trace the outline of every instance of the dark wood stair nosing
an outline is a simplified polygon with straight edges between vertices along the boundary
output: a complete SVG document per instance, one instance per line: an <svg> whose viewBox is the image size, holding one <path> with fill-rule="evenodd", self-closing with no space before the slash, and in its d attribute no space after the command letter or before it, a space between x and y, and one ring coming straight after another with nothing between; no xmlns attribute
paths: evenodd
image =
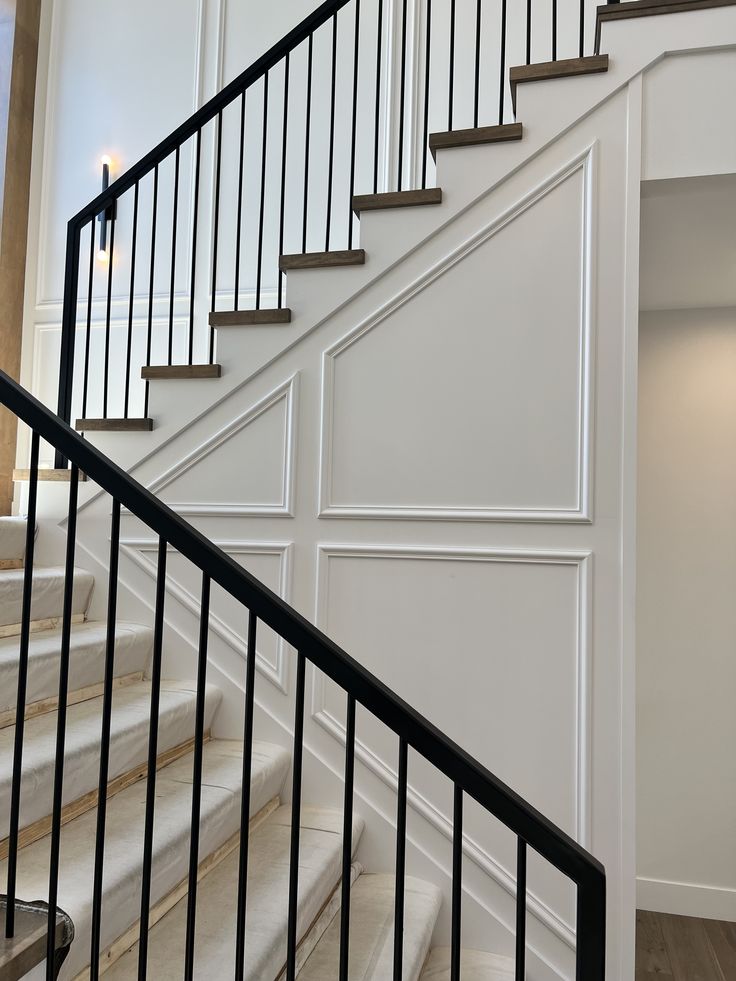
<svg viewBox="0 0 736 981"><path fill-rule="evenodd" d="M146 365L141 368L141 379L146 380L177 379L207 379L220 378L222 373L221 364L200 364L198 365Z"/></svg>
<svg viewBox="0 0 736 981"><path fill-rule="evenodd" d="M267 325L290 324L292 317L292 312L290 308L266 308L268 309L232 311L211 311L209 315L209 325L214 328Z"/></svg>
<svg viewBox="0 0 736 981"><path fill-rule="evenodd" d="M548 81L603 73L609 70L609 56L596 54L589 56L510 67L509 76L513 108L516 112L516 92L519 84L536 81Z"/></svg>
<svg viewBox="0 0 736 981"><path fill-rule="evenodd" d="M149 417L144 418L87 418L77 419L75 427L78 431L85 432L147 432L153 430L153 420Z"/></svg>
<svg viewBox="0 0 736 981"><path fill-rule="evenodd" d="M279 269L283 272L302 269L333 268L347 266L362 265L365 261L365 251L361 249L318 252L281 255L279 261Z"/></svg>
<svg viewBox="0 0 736 981"><path fill-rule="evenodd" d="M602 23L617 20L685 12L736 5L736 0L630 0L626 3L599 5L597 9L595 43L594 52L598 53L600 46Z"/></svg>
<svg viewBox="0 0 736 981"><path fill-rule="evenodd" d="M429 148L434 159L436 159L436 151L440 149L452 149L508 142L521 140L523 136L523 125L519 122L491 126L432 133L429 138Z"/></svg>
<svg viewBox="0 0 736 981"><path fill-rule="evenodd" d="M373 211L432 205L436 205L442 203L442 188L426 188L419 189L359 195L355 195L352 200L352 210L358 216L364 211Z"/></svg>

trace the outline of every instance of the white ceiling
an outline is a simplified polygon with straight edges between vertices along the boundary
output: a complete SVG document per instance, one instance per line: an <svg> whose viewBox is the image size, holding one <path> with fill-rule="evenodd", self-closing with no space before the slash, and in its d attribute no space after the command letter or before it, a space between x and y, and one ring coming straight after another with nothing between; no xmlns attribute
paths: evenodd
<svg viewBox="0 0 736 981"><path fill-rule="evenodd" d="M650 181L642 183L640 309L645 310L736 306L736 174L671 180Z"/></svg>

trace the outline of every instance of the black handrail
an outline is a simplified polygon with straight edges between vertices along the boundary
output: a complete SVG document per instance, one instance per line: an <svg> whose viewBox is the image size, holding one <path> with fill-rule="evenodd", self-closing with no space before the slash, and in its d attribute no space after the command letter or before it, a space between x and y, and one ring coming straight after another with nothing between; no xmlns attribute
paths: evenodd
<svg viewBox="0 0 736 981"><path fill-rule="evenodd" d="M251 616L263 621L307 660L325 674L398 736L402 747L411 747L453 782L454 786L489 811L531 848L577 885L577 981L603 981L605 940L605 873L601 864L581 846L448 737L262 583L52 413L6 374L0 371L0 403L73 463L72 474L83 473L111 496L116 505L127 509L201 571L204 581L216 583L249 610ZM206 656L206 637L202 643Z"/></svg>

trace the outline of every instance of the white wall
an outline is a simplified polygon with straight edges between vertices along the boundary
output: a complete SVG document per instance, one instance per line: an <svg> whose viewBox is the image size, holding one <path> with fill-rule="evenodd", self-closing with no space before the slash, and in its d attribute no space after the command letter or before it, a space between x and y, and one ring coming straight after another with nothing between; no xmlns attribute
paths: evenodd
<svg viewBox="0 0 736 981"><path fill-rule="evenodd" d="M736 323L736 308L643 313L640 334L637 736L638 900L640 908L736 920L736 714L733 705L736 682Z"/></svg>

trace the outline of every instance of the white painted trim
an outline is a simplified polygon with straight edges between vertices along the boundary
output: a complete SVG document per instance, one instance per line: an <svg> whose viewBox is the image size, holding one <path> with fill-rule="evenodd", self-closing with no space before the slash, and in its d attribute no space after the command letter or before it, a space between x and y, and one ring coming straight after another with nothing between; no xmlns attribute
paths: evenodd
<svg viewBox="0 0 736 981"><path fill-rule="evenodd" d="M58 67L60 19L65 8L64 4L53 4L50 41L45 124L44 128L39 218L38 249L35 290L35 309L53 306L62 307L63 298L43 297L41 285L45 282L47 261L49 215L48 210L51 169L49 165L49 150L55 130L55 113L47 111L53 104L49 96L57 87L57 71ZM205 34L206 0L196 0L196 31L192 100L192 113L196 112L202 101L203 76L205 52ZM187 236L187 248L185 269L191 266L191 236ZM189 194L190 206L194 197L194 167L192 167ZM114 298L117 303L127 302L124 296ZM94 189L90 199L99 192ZM63 288L63 280L59 285Z"/></svg>
<svg viewBox="0 0 736 981"><path fill-rule="evenodd" d="M294 517L295 486L296 420L299 375L296 373L243 413L203 441L178 462L148 484L147 489L158 496L162 490L283 399L286 403L286 418L284 438L282 497L281 502L234 503L211 503L205 502L169 503L170 508L183 515L211 516L224 515L245 517L259 516Z"/></svg>
<svg viewBox="0 0 736 981"><path fill-rule="evenodd" d="M593 410L592 374L593 322L595 303L594 257L597 142L594 142L546 180L436 263L405 289L325 351L322 357L319 517L414 520L453 520L533 522L591 523L592 414ZM332 499L334 386L335 361L337 357L556 188L581 169L584 175L582 241L579 409L578 456L578 504L571 508L524 508L502 507L470 508L447 505L434 507L375 506L370 504L338 505Z"/></svg>
<svg viewBox="0 0 736 981"><path fill-rule="evenodd" d="M679 915L722 920L730 922L736 920L736 889L704 884L672 881L637 876L636 889L637 908L652 911Z"/></svg>
<svg viewBox="0 0 736 981"><path fill-rule="evenodd" d="M419 546L318 543L315 606L315 624L325 630L329 584L329 561L330 557L386 558L393 559L416 558L433 561L507 562L513 563L576 566L578 574L578 614L576 672L576 775L575 798L576 824L573 837L584 847L588 846L591 836L592 775L591 771L592 623L592 552L586 550L572 551ZM473 839L463 835L463 854L511 895L515 896L515 876ZM346 740L345 726L326 709L324 675L312 666L311 717L342 746ZM528 900L528 911L572 949L575 945L575 929L531 891ZM407 798L409 805L443 836L452 841L452 820L424 796L409 786ZM398 785L398 773L364 743L356 739L355 754L368 769L395 792Z"/></svg>
<svg viewBox="0 0 736 981"><path fill-rule="evenodd" d="M286 603L290 602L292 579L292 542L266 542L242 540L213 540L213 544L230 555L254 555L273 554L279 557L279 581L278 594ZM257 650L256 666L260 674L284 694L288 694L288 663L286 655L288 644L278 636L276 663L271 663ZM157 573L156 563L146 558L146 553L158 554L158 539L121 538L120 547L135 564L155 581ZM242 657L247 658L247 644L243 638L245 634L245 618L242 635L236 632L210 610L210 629L232 649ZM166 581L167 592L193 614L199 616L200 599L173 579L171 572L167 570ZM172 546L166 546L169 553L177 552Z"/></svg>

